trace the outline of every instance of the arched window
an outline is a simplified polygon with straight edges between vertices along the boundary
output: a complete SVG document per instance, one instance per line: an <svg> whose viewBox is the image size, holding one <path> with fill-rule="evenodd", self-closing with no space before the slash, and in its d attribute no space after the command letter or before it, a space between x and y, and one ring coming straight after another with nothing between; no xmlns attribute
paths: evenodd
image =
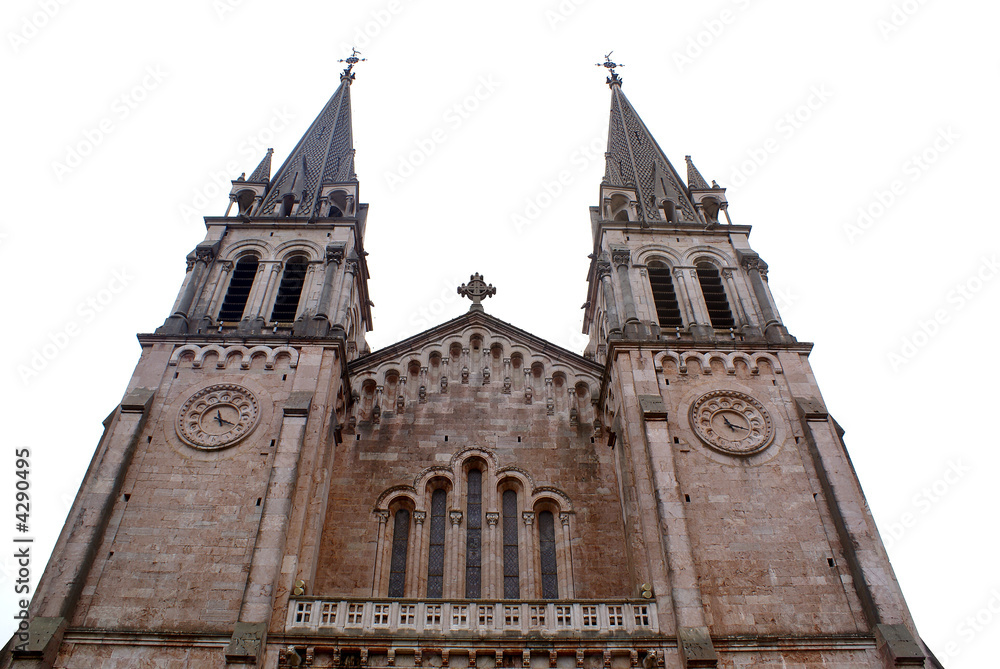
<svg viewBox="0 0 1000 669"><path fill-rule="evenodd" d="M518 551L518 530L517 495L516 491L508 489L502 493L503 533L503 577L504 599L520 599Z"/></svg>
<svg viewBox="0 0 1000 669"><path fill-rule="evenodd" d="M286 261L270 320L274 322L289 322L294 321L303 286L307 268L307 259L302 256L296 256Z"/></svg>
<svg viewBox="0 0 1000 669"><path fill-rule="evenodd" d="M237 194L236 202L237 202L239 214L244 215L249 215L254 203L255 195L254 191L248 189L244 189Z"/></svg>
<svg viewBox="0 0 1000 669"><path fill-rule="evenodd" d="M477 599L481 596L482 529L482 471L478 469L470 469L467 476L466 539L466 598Z"/></svg>
<svg viewBox="0 0 1000 669"><path fill-rule="evenodd" d="M659 324L663 328L670 328L683 327L683 323L676 294L673 286L670 268L660 261L651 261L647 267L650 285Z"/></svg>
<svg viewBox="0 0 1000 669"><path fill-rule="evenodd" d="M542 595L543 599L558 599L558 587L557 566L554 519L553 512L545 510L538 514L539 543Z"/></svg>
<svg viewBox="0 0 1000 669"><path fill-rule="evenodd" d="M718 269L709 262L699 262L696 266L698 277L705 303L709 313L712 327L718 329L723 329L735 327L735 323L722 282Z"/></svg>
<svg viewBox="0 0 1000 669"><path fill-rule="evenodd" d="M259 265L259 259L256 255L251 254L241 257L235 264L225 298L218 314L218 321L238 321L242 318L247 302Z"/></svg>
<svg viewBox="0 0 1000 669"><path fill-rule="evenodd" d="M432 492L431 503L430 538L428 557L427 598L439 598L443 596L444 556L445 548L445 532L446 524L445 520L447 491L440 488Z"/></svg>
<svg viewBox="0 0 1000 669"><path fill-rule="evenodd" d="M395 512L388 593L388 597L403 597L405 593L406 566L409 537L410 511L404 508L400 508Z"/></svg>

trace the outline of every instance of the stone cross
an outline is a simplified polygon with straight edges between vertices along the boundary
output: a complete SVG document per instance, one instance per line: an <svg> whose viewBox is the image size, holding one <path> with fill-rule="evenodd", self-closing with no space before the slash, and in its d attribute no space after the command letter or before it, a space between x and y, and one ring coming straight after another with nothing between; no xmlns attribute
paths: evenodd
<svg viewBox="0 0 1000 669"><path fill-rule="evenodd" d="M462 284L458 289L458 294L471 299L473 303L470 308L470 311L485 311L481 303L483 298L492 296L496 294L496 290L491 284L487 285L479 273L476 273L470 276L470 280L468 284Z"/></svg>

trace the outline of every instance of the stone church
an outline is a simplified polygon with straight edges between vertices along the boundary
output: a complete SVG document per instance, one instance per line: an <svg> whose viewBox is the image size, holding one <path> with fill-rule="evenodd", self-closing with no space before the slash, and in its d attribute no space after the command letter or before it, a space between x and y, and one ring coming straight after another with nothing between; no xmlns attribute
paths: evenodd
<svg viewBox="0 0 1000 669"><path fill-rule="evenodd" d="M609 61L610 117L604 178L589 214L593 244L582 327L590 342L580 355L487 314L492 287L477 274L457 289L472 301L466 314L374 352L365 343L372 321L365 234L369 211L355 174L351 116L352 56L332 97L275 173L270 151L251 174L234 180L226 215L206 218L207 236L192 250L176 301L161 328L140 336L141 357L119 405L104 422L105 431L31 605L30 623L9 641L0 666L21 668L400 667L607 669L940 667L914 628L835 421L827 412L808 360L812 344L798 341L785 328L768 287L766 262L749 245L750 226L730 221L725 188L706 180L687 156L683 179L631 106Z"/></svg>

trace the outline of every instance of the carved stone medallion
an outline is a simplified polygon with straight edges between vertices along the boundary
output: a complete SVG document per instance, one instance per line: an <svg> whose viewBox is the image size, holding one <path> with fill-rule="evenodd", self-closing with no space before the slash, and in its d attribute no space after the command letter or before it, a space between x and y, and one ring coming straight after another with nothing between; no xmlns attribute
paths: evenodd
<svg viewBox="0 0 1000 669"><path fill-rule="evenodd" d="M775 436L771 418L762 404L749 395L731 390L719 390L702 395L692 405L690 414L692 427L697 435L707 444L716 450L730 455L745 456L757 453L765 449Z"/></svg>
<svg viewBox="0 0 1000 669"><path fill-rule="evenodd" d="M231 446L250 434L257 425L259 413L257 400L249 390L236 384L220 384L207 387L193 394L182 406L177 416L176 429L178 435L187 445L204 450L217 450Z"/></svg>

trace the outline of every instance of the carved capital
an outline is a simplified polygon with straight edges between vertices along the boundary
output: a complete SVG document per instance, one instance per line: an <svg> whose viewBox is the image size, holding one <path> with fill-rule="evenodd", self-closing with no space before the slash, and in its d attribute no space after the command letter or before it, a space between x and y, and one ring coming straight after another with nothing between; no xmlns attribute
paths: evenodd
<svg viewBox="0 0 1000 669"><path fill-rule="evenodd" d="M233 261L221 261L220 264L222 273L228 273L233 269L234 265Z"/></svg>
<svg viewBox="0 0 1000 669"><path fill-rule="evenodd" d="M486 518L488 526L493 527L497 526L499 520L500 514L497 512L486 512Z"/></svg>
<svg viewBox="0 0 1000 669"><path fill-rule="evenodd" d="M460 525L462 521L463 517L463 512L459 510L452 510L449 515L450 520L452 525L456 527Z"/></svg>
<svg viewBox="0 0 1000 669"><path fill-rule="evenodd" d="M610 262L606 261L598 261L596 264L596 268L595 270L597 279L600 281L606 277L610 277L611 271L611 266Z"/></svg>
<svg viewBox="0 0 1000 669"><path fill-rule="evenodd" d="M725 268L721 270L721 272L722 276L727 279L732 279L733 275L733 270L729 268Z"/></svg>
<svg viewBox="0 0 1000 669"><path fill-rule="evenodd" d="M376 517L380 523L386 523L390 516L389 510L378 510L374 512Z"/></svg>
<svg viewBox="0 0 1000 669"><path fill-rule="evenodd" d="M569 526L570 518L570 513L566 512L560 512L559 517L562 526L567 527Z"/></svg>
<svg viewBox="0 0 1000 669"><path fill-rule="evenodd" d="M214 246L199 246L195 251L196 260L208 264L214 260L216 254Z"/></svg>
<svg viewBox="0 0 1000 669"><path fill-rule="evenodd" d="M345 264L345 272L352 274L357 274L359 270L359 261L356 259L348 259Z"/></svg>
<svg viewBox="0 0 1000 669"><path fill-rule="evenodd" d="M626 266L630 263L631 257L630 249L626 248L614 248L611 253L612 263L617 267L622 266Z"/></svg>
<svg viewBox="0 0 1000 669"><path fill-rule="evenodd" d="M345 249L344 245L336 244L330 244L326 246L325 259L328 264L331 263L339 265L343 261Z"/></svg>
<svg viewBox="0 0 1000 669"><path fill-rule="evenodd" d="M522 519L525 525L529 526L533 525L535 518L535 513L526 511L522 513Z"/></svg>
<svg viewBox="0 0 1000 669"><path fill-rule="evenodd" d="M427 515L425 511L414 511L413 515L414 521L418 524L423 524L426 519L426 515Z"/></svg>

